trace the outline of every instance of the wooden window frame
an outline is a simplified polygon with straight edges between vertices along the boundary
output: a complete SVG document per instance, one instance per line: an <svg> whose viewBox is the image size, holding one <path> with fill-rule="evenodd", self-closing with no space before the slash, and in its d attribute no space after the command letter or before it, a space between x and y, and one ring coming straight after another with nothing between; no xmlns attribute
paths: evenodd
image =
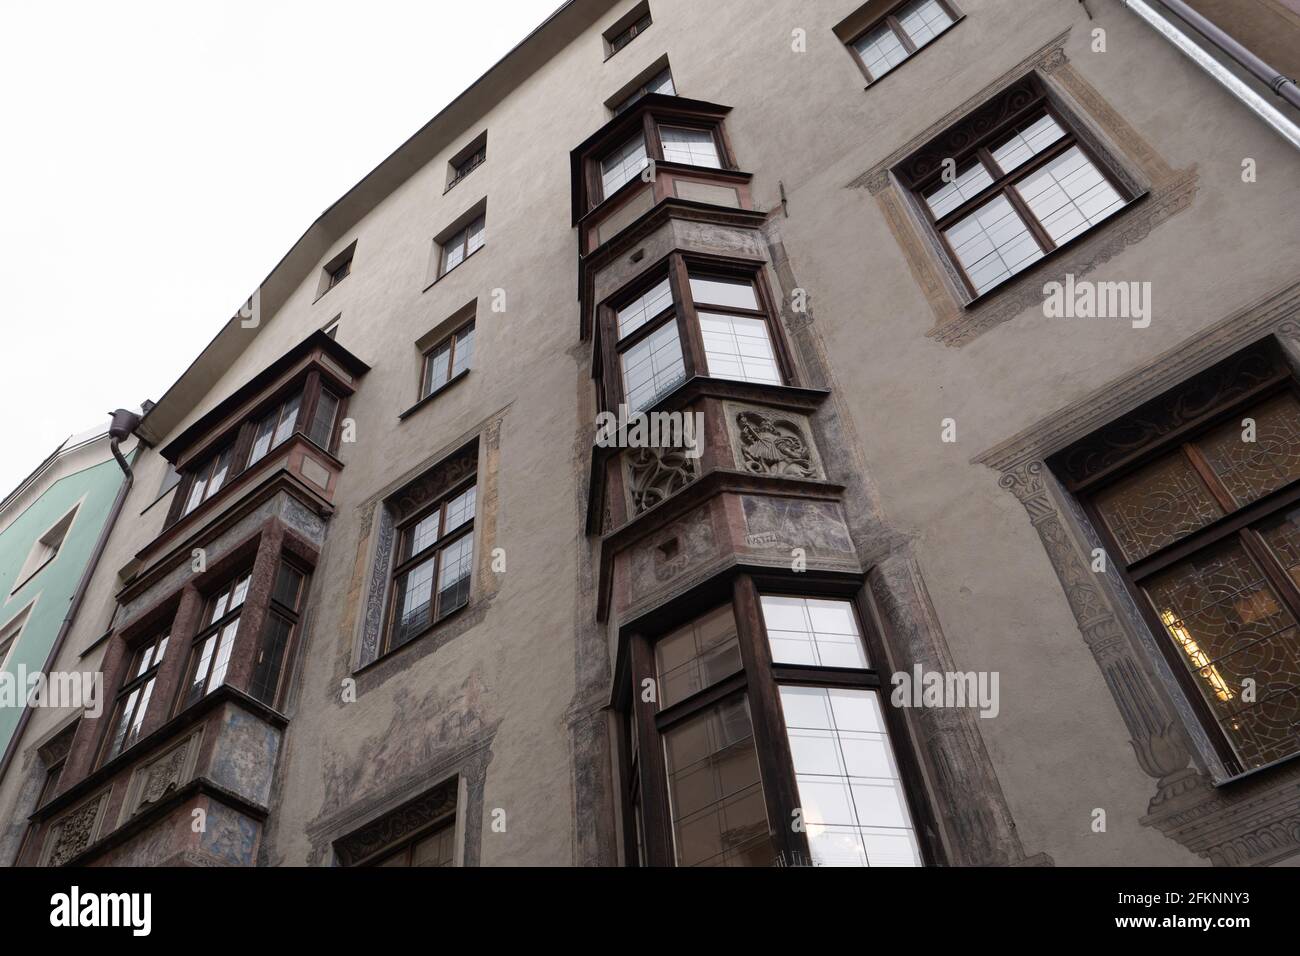
<svg viewBox="0 0 1300 956"><path fill-rule="evenodd" d="M760 307L760 312L708 305L706 311L763 319L782 379L782 386L798 385L794 363L779 320L779 307L771 292L761 263L753 260L735 260L674 251L659 265L648 270L633 283L620 290L599 307L602 349L600 368L603 378L600 389L603 408L612 409L627 401L621 362L622 354L674 318L682 348L684 368L683 385L694 377L709 375L697 308L690 291L689 276L747 281L752 282ZM619 339L617 329L617 311L661 282L666 275L669 280L672 303L629 334ZM647 412L668 397L670 391L642 410ZM749 383L736 379L725 379L747 385L774 387L765 383Z"/></svg>
<svg viewBox="0 0 1300 956"><path fill-rule="evenodd" d="M1086 136L1080 133L1079 124L1055 104L1041 84L1031 80L1028 88L1033 91L1029 100L1008 111L994 124L947 157L954 161L954 169L961 172L977 161L993 180L977 194L937 218L924 198L925 192L940 182L944 172L942 163L917 178L902 176L914 207L941 248L968 296L967 307L1003 290L1059 251L1080 242L1121 215L1139 196L1134 190L1116 174L1107 158L1100 155ZM1016 189L1017 184L1075 146L1121 197L1124 205L1105 218L1059 244L1052 239ZM1000 195L1005 196L1034 239L1042 254L1037 260L981 292L976 289L943 232ZM1010 171L1003 171L992 156L991 149L1026 123L1036 119L1041 115L1051 116L1064 132L1061 137ZM962 126L968 117L954 124L954 128Z"/></svg>
<svg viewBox="0 0 1300 956"><path fill-rule="evenodd" d="M607 60L629 45L654 23L648 3L644 3L635 8L625 17L626 22L621 21L604 33Z"/></svg>
<svg viewBox="0 0 1300 956"><path fill-rule="evenodd" d="M283 702L296 653L304 602L311 583L311 572L283 553L275 565L275 574L267 600L267 609L254 650L254 656L249 677L248 694L273 709L279 708ZM264 698L257 695L254 685L257 674L257 668L266 650L266 641L272 621L278 617L290 627L278 666L275 686L269 689L269 696ZM275 597L282 567L287 567L299 575L299 581L292 606L286 605Z"/></svg>
<svg viewBox="0 0 1300 956"><path fill-rule="evenodd" d="M107 726L107 732L103 737L95 765L100 766L127 752L138 742L139 738L128 741L124 735L122 748L115 753L111 753L119 724L124 722L129 726L130 719L140 712L142 721L150 706L163 706L152 693L141 711L141 700L129 701L132 693L152 682L157 690L156 679L167 651L175 649L171 641L170 627L150 632L150 637L132 648L124 681L117 690ZM142 671L136 673L146 654L150 655L150 665Z"/></svg>
<svg viewBox="0 0 1300 956"><path fill-rule="evenodd" d="M640 135L645 143L647 160L655 164L664 164L671 169L715 171L734 171L738 169L720 116L695 116L647 109L640 118ZM696 166L665 160L660 130L662 126L708 131L713 139L720 165L716 167ZM637 137L637 132L620 127L620 135L611 134L609 140L593 151L586 163L586 187L592 209L634 187L640 177L634 176L606 196L600 167L606 158Z"/></svg>
<svg viewBox="0 0 1300 956"><path fill-rule="evenodd" d="M1177 429L1121 464L1066 486L1077 498L1147 626L1167 664L1229 776L1238 777L1264 768L1244 767L1173 642L1143 588L1143 583L1182 561L1236 538L1285 607L1300 623L1300 589L1263 541L1257 528L1300 505L1300 478L1244 506L1237 506L1194 443L1197 439L1270 399L1289 393L1300 404L1300 384L1293 375L1284 375L1223 403L1187 428ZM1200 528L1137 559L1128 560L1097 505L1097 495L1124 478L1141 471L1180 450L1225 513ZM1300 748L1264 767L1300 757Z"/></svg>
<svg viewBox="0 0 1300 956"><path fill-rule="evenodd" d="M164 525L167 529L180 520L203 510L207 504L231 487L242 475L270 457L274 450L300 434L316 447L320 447L308 435L310 424L314 419L322 390L327 390L339 399L328 447L321 449L332 456L337 448L341 423L346 416L352 389L314 368L285 383L263 397L251 411L241 416L237 424L225 427L209 445L219 450L198 457L199 466L185 464ZM282 409L296 394L299 398L299 406L294 428L282 442L270 446L267 452L256 461L250 461L258 426L275 409ZM221 487L214 493L205 492L202 500L190 511L185 510L192 486L202 468L212 464L225 449L231 450L231 461Z"/></svg>
<svg viewBox="0 0 1300 956"><path fill-rule="evenodd" d="M897 16L899 11L914 0L898 0L883 14L877 17L856 32L845 42L845 46L865 78L869 87L896 71L915 57L917 53L931 45L961 22L965 16L951 0L936 0L953 21L922 47L917 47L902 25ZM882 26L888 26L907 52L907 58L879 76L873 76L855 45L867 34Z"/></svg>
<svg viewBox="0 0 1300 956"><path fill-rule="evenodd" d="M469 594L464 602L446 610L441 607L441 597L438 584L443 565L443 551L467 535L473 538L479 505L477 490L477 475L471 475L449 488L437 499L405 519L395 528L393 553L388 575L388 596L385 622L376 658L380 659L420 640L453 614L469 606L473 598L473 563L471 567ZM407 572L429 560L434 562L431 589L430 621L419 631L407 637L399 644L394 643L399 603L404 596L397 585ZM407 551L409 536L418 523L435 512L440 512L438 537L419 552L412 554ZM464 522L449 532L445 530L447 505L471 487L476 488L474 510Z"/></svg>
<svg viewBox="0 0 1300 956"><path fill-rule="evenodd" d="M456 162L452 163L453 174L444 192L449 191L461 182L486 161L486 139L466 156Z"/></svg>
<svg viewBox="0 0 1300 956"><path fill-rule="evenodd" d="M220 685L212 685L213 666L220 652L221 634L232 621L242 618L253 595L253 566L249 563L234 573L224 577L220 586L205 594L200 617L201 626L190 640L185 667L169 714L173 717L199 704ZM213 652L208 664L208 669L203 679L203 690L193 701L187 700L202 657L202 646L210 638L214 638ZM250 582L239 604L232 608L228 606L229 598L242 580L247 577ZM205 624L219 599L224 596L228 605L217 620ZM231 656L223 673L223 685L234 655L238 639L238 627L231 641Z"/></svg>
<svg viewBox="0 0 1300 956"><path fill-rule="evenodd" d="M473 365L467 366L459 372L452 373L455 366L456 348L467 332L476 330L476 315L459 325L455 330L444 336L421 353L421 369L418 402L428 399L471 371ZM430 361L435 353L449 342L450 346L448 357L447 376L442 382L435 385L430 381Z"/></svg>
<svg viewBox="0 0 1300 956"><path fill-rule="evenodd" d="M457 821L455 812L444 816L419 830L409 837L404 839L393 846L379 851L371 858L355 865L363 867L378 867L388 865L386 862L399 855L405 855L407 859L403 866L413 867L413 851L416 844L447 830L452 830L452 857L451 866L455 866L455 861L457 848L455 844L455 833Z"/></svg>
<svg viewBox="0 0 1300 956"><path fill-rule="evenodd" d="M486 247L485 231L486 227L486 211L483 210L454 231L448 238L446 242L439 244L438 253L438 274L436 278L440 279L466 263L470 257ZM484 241L473 250L468 250L468 243L471 231L476 224L480 224L484 233ZM450 241L460 237L459 245L462 250L462 258L454 265L447 267L448 251L454 247Z"/></svg>
<svg viewBox="0 0 1300 956"><path fill-rule="evenodd" d="M936 821L926 798L920 768L902 715L888 703L887 678L880 669L887 660L860 582L815 575L796 582L778 575L741 573L734 574L728 586L699 589L670 607L654 613L647 627L634 622L627 628L621 699L616 703L623 716L624 740L630 742L633 712L638 736L639 780L630 780L630 760L621 760L625 854L636 838L634 810L629 798L631 786L638 784L646 861L649 866L676 866L663 735L721 702L747 695L769 826L780 861L790 866L811 861L806 834L787 825L801 804L780 698L781 685L873 690L881 694L881 705L923 866L944 862ZM850 604L856 617L865 654L875 667L866 669L774 664L761 606L763 595L839 599ZM660 710L640 692L645 680L659 681L654 650L657 640L727 603L734 609L742 669ZM634 857L628 854L625 862L634 866Z"/></svg>

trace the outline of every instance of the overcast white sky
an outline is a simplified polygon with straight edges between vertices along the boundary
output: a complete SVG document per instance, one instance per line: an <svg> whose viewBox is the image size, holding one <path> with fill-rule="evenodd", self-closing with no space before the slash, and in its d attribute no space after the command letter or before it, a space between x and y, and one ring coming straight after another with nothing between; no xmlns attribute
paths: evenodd
<svg viewBox="0 0 1300 956"><path fill-rule="evenodd" d="M0 0L0 417L0 498L68 436L105 421L111 409L158 399L320 213L557 8L561 0L367 0L363 3L334 0L146 0Z"/></svg>

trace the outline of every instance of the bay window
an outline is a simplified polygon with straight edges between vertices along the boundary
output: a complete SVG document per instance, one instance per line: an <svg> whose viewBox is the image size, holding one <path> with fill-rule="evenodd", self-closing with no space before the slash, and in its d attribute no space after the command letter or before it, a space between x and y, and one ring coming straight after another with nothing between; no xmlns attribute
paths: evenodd
<svg viewBox="0 0 1300 956"><path fill-rule="evenodd" d="M224 683L240 621L240 613L249 588L251 572L243 572L207 599L204 609L201 627L193 642L179 709L183 709L198 701Z"/></svg>
<svg viewBox="0 0 1300 956"><path fill-rule="evenodd" d="M101 762L109 761L131 747L139 738L145 717L151 703L157 675L169 642L169 634L165 631L135 650L128 668L126 680L118 694Z"/></svg>
<svg viewBox="0 0 1300 956"><path fill-rule="evenodd" d="M734 168L726 150L719 122L685 118L675 121L659 121L648 111L642 118L640 128L597 155L592 174L594 180L589 189L593 205L609 198L627 183L633 180L653 161L704 169L720 170Z"/></svg>
<svg viewBox="0 0 1300 956"><path fill-rule="evenodd" d="M915 800L916 765L893 747L898 718L890 713L849 585L832 587L843 594L813 595L786 593L780 580L757 581L742 573L733 580L731 600L694 614L685 623L635 632L626 638L629 684L625 776L628 805L625 847L650 865L723 866L815 865L820 866L919 866L926 858L914 819L926 807Z"/></svg>

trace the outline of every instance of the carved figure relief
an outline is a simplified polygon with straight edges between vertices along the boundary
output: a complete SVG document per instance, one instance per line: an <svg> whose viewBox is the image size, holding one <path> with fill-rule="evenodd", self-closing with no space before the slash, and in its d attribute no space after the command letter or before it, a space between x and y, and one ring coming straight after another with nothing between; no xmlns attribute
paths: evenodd
<svg viewBox="0 0 1300 956"><path fill-rule="evenodd" d="M744 468L756 474L802 477L814 477L817 471L807 442L800 427L788 418L774 416L758 411L748 410L737 413L736 422Z"/></svg>

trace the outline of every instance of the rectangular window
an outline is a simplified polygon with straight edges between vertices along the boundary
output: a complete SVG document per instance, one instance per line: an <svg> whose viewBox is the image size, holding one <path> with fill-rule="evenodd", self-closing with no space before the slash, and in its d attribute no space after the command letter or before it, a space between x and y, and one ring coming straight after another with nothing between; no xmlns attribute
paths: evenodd
<svg viewBox="0 0 1300 956"><path fill-rule="evenodd" d="M636 177L649 163L644 134L639 133L600 161L600 171L603 197L609 197L623 185Z"/></svg>
<svg viewBox="0 0 1300 956"><path fill-rule="evenodd" d="M455 186L486 160L486 141L480 145L473 149L468 155L453 163L453 175L447 187L448 191Z"/></svg>
<svg viewBox="0 0 1300 956"><path fill-rule="evenodd" d="M955 167L944 163L911 183L921 211L952 258L972 298L989 291L1121 210L1131 199L1124 186L1090 155L1088 149L1039 91L1022 111L987 131L972 134L969 143L951 157Z"/></svg>
<svg viewBox="0 0 1300 956"><path fill-rule="evenodd" d="M737 672L742 669L736 624L731 604L727 604L660 638L655 645L656 668L659 676L658 704L660 709L671 706Z"/></svg>
<svg viewBox="0 0 1300 956"><path fill-rule="evenodd" d="M80 507L78 504L72 508L42 534L33 543L25 560L15 579L15 583L11 594L17 593L40 571L54 561L61 549ZM5 658L0 654L0 665Z"/></svg>
<svg viewBox="0 0 1300 956"><path fill-rule="evenodd" d="M1224 760L1231 772L1260 767L1300 751L1300 560L1300 399L1288 389L1198 433L1189 434L1179 445L1089 494L1089 500L1129 579L1149 606L1149 617L1173 669L1208 722L1218 726L1229 751Z"/></svg>
<svg viewBox="0 0 1300 956"><path fill-rule="evenodd" d="M109 724L110 730L101 762L108 762L135 744L139 738L145 717L151 702L157 673L166 651L169 640L169 633L163 632L135 651L128 668L126 679L117 697L112 719Z"/></svg>
<svg viewBox="0 0 1300 956"><path fill-rule="evenodd" d="M676 91L672 78L670 69L665 68L645 82L640 85L617 104L613 110L615 115L620 115L637 102L647 95L653 94L676 95Z"/></svg>
<svg viewBox="0 0 1300 956"><path fill-rule="evenodd" d="M255 427L253 442L247 465L251 466L290 437L295 432L301 401L301 395L296 393L273 408L261 418Z"/></svg>
<svg viewBox="0 0 1300 956"><path fill-rule="evenodd" d="M332 289L344 280L350 274L351 260L349 257L328 272L328 280L327 287Z"/></svg>
<svg viewBox="0 0 1300 956"><path fill-rule="evenodd" d="M456 267L485 244L485 215L480 215L466 226L448 239L442 246L440 275L444 275Z"/></svg>
<svg viewBox="0 0 1300 956"><path fill-rule="evenodd" d="M876 81L956 23L959 16L954 7L945 0L908 0L877 21L850 42L849 47L870 83Z"/></svg>
<svg viewBox="0 0 1300 956"><path fill-rule="evenodd" d="M741 695L707 708L677 724L663 734L675 858L677 866L771 866L773 855L758 759L747 698Z"/></svg>
<svg viewBox="0 0 1300 956"><path fill-rule="evenodd" d="M420 398L427 397L459 375L471 368L473 360L475 324L471 321L425 354Z"/></svg>
<svg viewBox="0 0 1300 956"><path fill-rule="evenodd" d="M422 634L443 617L468 603L473 559L473 524L476 502L476 487L471 484L450 494L400 529L392 577L393 581L386 650L393 650Z"/></svg>
<svg viewBox="0 0 1300 956"><path fill-rule="evenodd" d="M715 168L723 168L714 133L711 129L703 129L686 127L660 126L659 131L665 161L700 167Z"/></svg>
<svg viewBox="0 0 1300 956"><path fill-rule="evenodd" d="M342 400L329 389L321 388L311 424L307 433L310 440L326 451L331 451L338 410Z"/></svg>
<svg viewBox="0 0 1300 956"><path fill-rule="evenodd" d="M278 705L283 696L282 685L291 642L299 619L300 609L304 594L306 576L291 564L281 560L272 592L270 608L266 618L255 658L249 690L251 696L273 707Z"/></svg>
<svg viewBox="0 0 1300 956"><path fill-rule="evenodd" d="M248 591L251 573L246 571L208 599L205 605L201 628L193 643L190 662L179 709L185 709L216 689L224 682L240 620L240 613Z"/></svg>
<svg viewBox="0 0 1300 956"><path fill-rule="evenodd" d="M708 374L712 377L778 385L783 384L783 378L772 346L766 313L761 307L752 281L708 277L691 274L690 287L700 326Z"/></svg>
<svg viewBox="0 0 1300 956"><path fill-rule="evenodd" d="M455 819L453 818L425 834L378 859L370 865L384 867L450 867L454 865L455 835Z"/></svg>
<svg viewBox="0 0 1300 956"><path fill-rule="evenodd" d="M640 4L632 14L632 20L624 25L617 26L606 32L604 36L609 57L618 52L630 43L653 23L649 11L648 4Z"/></svg>
<svg viewBox="0 0 1300 956"><path fill-rule="evenodd" d="M191 472L192 476L184 508L182 514L189 514L203 502L214 495L221 489L230 470L233 447L228 447L211 456Z"/></svg>

